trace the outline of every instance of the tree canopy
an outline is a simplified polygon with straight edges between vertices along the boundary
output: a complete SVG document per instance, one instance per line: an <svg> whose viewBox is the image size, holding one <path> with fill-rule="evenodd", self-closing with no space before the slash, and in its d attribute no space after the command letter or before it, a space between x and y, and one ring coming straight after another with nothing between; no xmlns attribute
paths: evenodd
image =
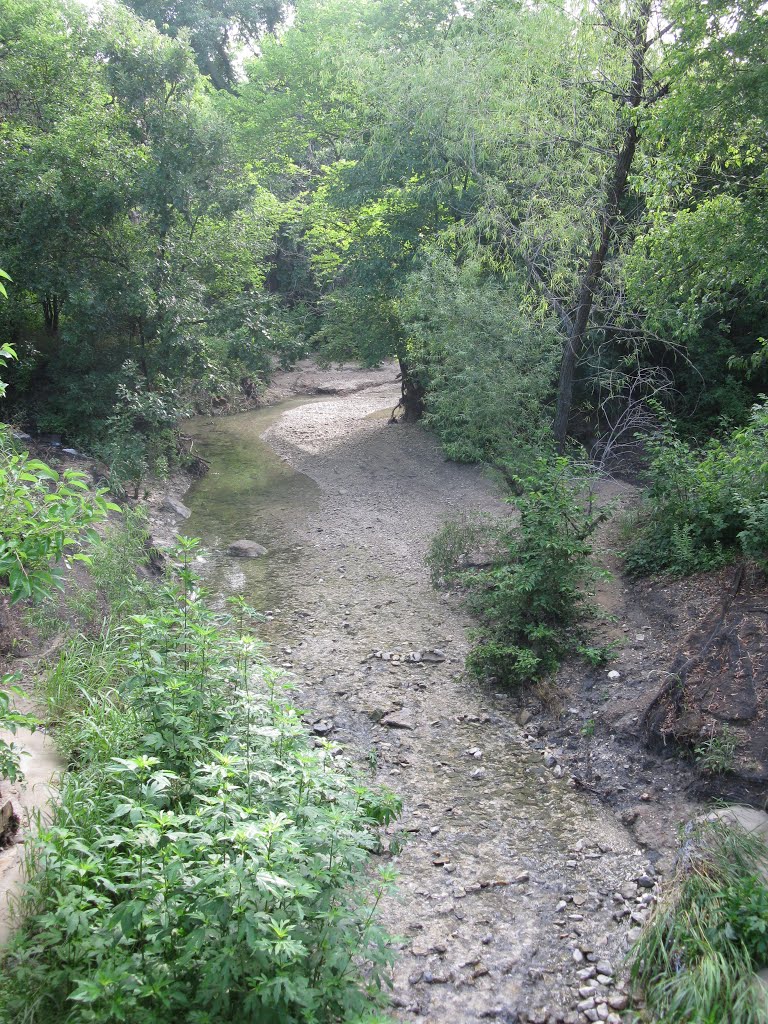
<svg viewBox="0 0 768 1024"><path fill-rule="evenodd" d="M754 0L603 0L596 4L453 2L445 0L300 0L295 7L252 2L169 4L140 0L88 14L75 0L8 0L0 15L0 133L3 173L0 254L18 288L0 313L0 327L21 357L8 371L10 415L86 443L131 430L142 402L170 423L181 408L256 387L275 362L315 349L323 359L401 360L406 419L421 416L454 439L467 424L446 422L456 380L466 382L465 413L505 374L497 424L454 450L486 454L502 438L597 438L611 432L635 399L662 399L699 431L725 417L744 423L756 395L765 387L765 208L766 13Z"/></svg>

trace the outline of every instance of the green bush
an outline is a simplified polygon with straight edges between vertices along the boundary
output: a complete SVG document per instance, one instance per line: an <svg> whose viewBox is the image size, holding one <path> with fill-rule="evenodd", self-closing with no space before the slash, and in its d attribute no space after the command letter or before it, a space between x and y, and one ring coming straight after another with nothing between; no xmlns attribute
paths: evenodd
<svg viewBox="0 0 768 1024"><path fill-rule="evenodd" d="M59 474L39 460L31 459L28 453L16 451L0 425L0 592L7 589L13 603L25 598L40 600L62 585L62 566L70 560L87 560L87 556L78 550L80 537L87 535L92 524L104 519L110 510L119 511L119 507L106 501L102 492L91 493L82 473L72 470Z"/></svg>
<svg viewBox="0 0 768 1024"><path fill-rule="evenodd" d="M632 976L654 1016L668 1024L723 1024L765 1024L768 1019L768 997L754 979L754 971L768 965L768 891L760 871L765 869L765 848L760 839L716 821L702 825L689 839L686 856L682 860L665 902L659 905L632 952Z"/></svg>
<svg viewBox="0 0 768 1024"><path fill-rule="evenodd" d="M409 333L412 363L427 383L425 424L435 432L449 458L461 462L494 462L503 457L518 457L522 448L541 448L550 436L550 405L559 349L552 323L539 321L522 307L520 288L502 282L471 262L459 267L438 251L431 253L420 271L410 276L400 311Z"/></svg>
<svg viewBox="0 0 768 1024"><path fill-rule="evenodd" d="M511 528L508 522L498 525L495 539L500 547L489 568L462 568L463 556L476 539L476 533L470 530L463 545L450 524L434 540L430 556L433 572L467 589L469 605L482 624L474 636L475 643L466 664L477 677L493 677L499 682L516 685L541 679L555 671L565 654L584 652L592 661L604 659L606 652L587 645L581 624L590 613L585 588L598 571L591 565L589 537L606 515L605 510L595 510L587 477L579 473L567 459L551 457L534 464L534 475L516 480L521 493L510 500L519 513L519 522Z"/></svg>
<svg viewBox="0 0 768 1024"><path fill-rule="evenodd" d="M627 571L636 576L659 572L685 574L715 568L740 552L764 565L768 564L768 404L754 406L749 424L698 449L681 439L670 429L650 443L650 482L638 526L638 532L629 547L626 558Z"/></svg>
<svg viewBox="0 0 768 1024"><path fill-rule="evenodd" d="M164 586L156 607L91 641L76 639L61 657L49 693L60 715L69 758L79 770L66 774L51 824L42 826L30 855L24 925L5 958L0 994L0 1018L3 1022L172 1024L373 1021L379 1008L389 955L374 912L388 877L369 877L368 857L378 844L377 827L398 813L395 797L360 786L328 743L315 750L295 709L284 699L281 678L263 662L257 642L242 634L232 618L209 611L187 565L180 566L181 586Z"/></svg>

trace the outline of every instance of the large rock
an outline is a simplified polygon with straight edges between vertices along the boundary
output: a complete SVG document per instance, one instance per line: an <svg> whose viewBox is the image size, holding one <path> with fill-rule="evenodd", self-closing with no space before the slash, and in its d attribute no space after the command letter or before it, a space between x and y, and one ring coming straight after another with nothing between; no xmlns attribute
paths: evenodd
<svg viewBox="0 0 768 1024"><path fill-rule="evenodd" d="M259 543L245 539L241 539L229 545L227 552L230 556L244 558L254 558L263 556L268 553L266 548Z"/></svg>
<svg viewBox="0 0 768 1024"><path fill-rule="evenodd" d="M192 514L190 509L181 502L174 498L166 495L162 503L163 510L168 511L184 519L188 519Z"/></svg>

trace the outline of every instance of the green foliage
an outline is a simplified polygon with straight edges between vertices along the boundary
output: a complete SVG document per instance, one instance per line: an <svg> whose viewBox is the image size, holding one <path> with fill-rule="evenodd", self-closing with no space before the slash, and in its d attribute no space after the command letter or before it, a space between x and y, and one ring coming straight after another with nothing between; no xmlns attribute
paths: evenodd
<svg viewBox="0 0 768 1024"><path fill-rule="evenodd" d="M432 252L420 271L411 275L400 311L410 338L411 359L427 379L425 423L436 433L450 459L465 462L513 461L520 452L545 444L550 428L552 390L559 348L556 332L549 322L538 322L522 309L523 297L513 285L505 285L471 262L458 267L444 254Z"/></svg>
<svg viewBox="0 0 768 1024"><path fill-rule="evenodd" d="M120 511L119 507L105 500L103 491L91 492L82 473L66 469L61 475L42 462L15 450L6 436L0 433L0 588L8 591L13 603L26 598L41 601L55 588L61 589L61 567L71 561L87 561L87 556L78 550L79 540L95 523L104 519L110 510Z"/></svg>
<svg viewBox="0 0 768 1024"><path fill-rule="evenodd" d="M143 18L153 20L158 29L174 37L187 36L194 50L201 73L208 76L216 88L233 88L237 82L237 48L256 44L263 32L274 29L282 18L284 6L280 0L185 0L184 4L171 3L160 0L128 0L127 5Z"/></svg>
<svg viewBox="0 0 768 1024"><path fill-rule="evenodd" d="M397 815L397 799L359 784L329 743L314 749L296 710L284 699L282 678L263 661L258 642L238 630L236 619L209 611L188 564L195 543L186 543L178 564L179 585L167 584L150 610L132 615L91 642L77 637L62 653L48 691L66 734L68 756L77 770L66 775L51 824L42 826L30 857L30 881L25 898L26 920L4 963L0 1017L4 1021L130 1022L225 1021L325 1022L374 1020L389 957L374 916L387 876L369 876L368 855L378 846L377 827Z"/></svg>
<svg viewBox="0 0 768 1024"><path fill-rule="evenodd" d="M37 718L31 714L18 711L13 704L13 698L25 696L16 684L19 677L15 674L0 675L0 729L15 734L20 726L33 729L39 724ZM0 736L0 780L6 780L12 783L23 778L20 762L21 749L12 741Z"/></svg>
<svg viewBox="0 0 768 1024"><path fill-rule="evenodd" d="M629 547L626 563L629 572L638 575L660 572L685 574L717 567L739 552L765 565L768 554L768 405L754 406L749 424L709 443L699 449L681 439L674 430L668 429L648 443L650 454L650 482L636 536Z"/></svg>
<svg viewBox="0 0 768 1024"><path fill-rule="evenodd" d="M589 560L591 550L588 539L608 512L594 507L588 478L575 469L567 459L553 457L549 460L540 459L527 478L516 478L521 494L511 499L520 517L516 524L501 523L495 536L502 548L490 568L464 569L456 555L464 553L451 525L433 543L431 558L433 572L468 589L468 602L481 624L466 664L477 677L492 677L505 684L516 685L539 680L553 673L565 655L586 650L593 659L597 651L585 644L581 625L589 612L585 588L596 572Z"/></svg>
<svg viewBox="0 0 768 1024"><path fill-rule="evenodd" d="M0 319L0 329L20 354L19 368L8 372L15 406L5 417L26 420L33 428L60 433L86 449L92 449L137 411L128 400L141 396L145 413L152 396L175 397L174 414L182 413L187 394L238 389L244 366L268 367L269 340L262 324L269 304L261 288L278 205L235 156L231 131L218 110L184 34L173 40L114 3L89 17L80 4L62 0L12 0L0 9L0 36L3 46L0 88L3 189L0 198L0 247L17 286ZM116 461L135 477L141 462L160 463L172 446L148 441L149 427L138 431L131 448L122 436Z"/></svg>
<svg viewBox="0 0 768 1024"><path fill-rule="evenodd" d="M760 839L718 822L704 824L688 839L687 856L677 872L665 902L659 905L632 953L632 978L642 991L653 1015L667 1024L686 1024L693 1021L703 1024L764 1024L768 1019L768 995L754 980L754 971L768 964L768 889L760 872L765 866L765 849Z"/></svg>
<svg viewBox="0 0 768 1024"><path fill-rule="evenodd" d="M727 728L723 728L718 734L712 731L711 735L696 747L694 751L695 761L700 770L708 774L719 774L726 773L732 770L734 766L737 743L734 734Z"/></svg>

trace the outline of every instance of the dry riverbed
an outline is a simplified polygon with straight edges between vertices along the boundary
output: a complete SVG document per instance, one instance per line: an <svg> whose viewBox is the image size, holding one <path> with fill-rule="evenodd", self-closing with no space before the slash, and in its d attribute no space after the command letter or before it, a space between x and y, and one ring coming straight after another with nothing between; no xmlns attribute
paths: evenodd
<svg viewBox="0 0 768 1024"><path fill-rule="evenodd" d="M199 452L211 462L211 474L195 483L184 500L193 511L183 530L204 539L207 577L214 592L239 592L270 614L263 634L271 656L294 679L311 730L339 747L404 800L404 814L388 838L400 883L382 906L383 922L398 939L393 1001L399 1019L448 1024L479 1019L540 1022L619 1021L626 1002L620 970L628 940L646 916L658 880L650 860L618 818L574 785L569 772L533 733L524 733L510 695L481 687L462 673L471 624L457 600L432 590L423 560L430 538L445 520L472 508L503 514L506 509L493 485L475 468L446 463L432 438L418 427L388 424L399 390L390 367L369 373L361 389L318 400L297 399L274 408L191 424ZM266 545L269 554L253 560L226 557L226 546L242 537Z"/></svg>

